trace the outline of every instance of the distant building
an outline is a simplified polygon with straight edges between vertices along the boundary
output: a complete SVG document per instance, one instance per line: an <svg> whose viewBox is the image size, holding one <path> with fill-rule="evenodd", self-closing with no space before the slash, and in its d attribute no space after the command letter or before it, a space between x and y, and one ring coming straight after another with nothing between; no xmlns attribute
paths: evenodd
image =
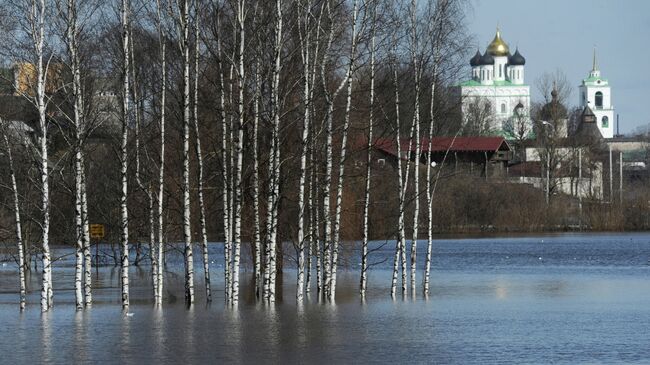
<svg viewBox="0 0 650 365"><path fill-rule="evenodd" d="M583 79L579 88L580 92L580 98L579 103L582 108L589 106L593 112L597 120L598 127L601 133L604 138L614 138L614 107L612 104L611 88L607 79L601 77L601 73L597 66L595 49L594 51L592 68L587 79Z"/></svg>
<svg viewBox="0 0 650 365"><path fill-rule="evenodd" d="M514 54L510 53L509 47L501 37L500 31L497 27L496 35L483 54L478 50L470 60L471 72L471 78L459 84L456 91L462 102L461 111L464 123L467 118L471 118L470 109L473 105L482 104L481 108L489 108L492 117L490 121L492 134L496 134L511 138L515 138L512 125L519 121L530 125L530 88L524 81L526 61L517 48Z"/></svg>

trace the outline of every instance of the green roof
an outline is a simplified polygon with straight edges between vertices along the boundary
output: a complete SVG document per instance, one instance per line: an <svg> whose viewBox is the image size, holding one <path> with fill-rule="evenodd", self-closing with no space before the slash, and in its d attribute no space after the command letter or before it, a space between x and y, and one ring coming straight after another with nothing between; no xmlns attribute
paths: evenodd
<svg viewBox="0 0 650 365"><path fill-rule="evenodd" d="M585 84L602 85L606 85L608 84L608 80L604 78L598 77L589 77L583 80L584 85ZM601 81L601 84L597 84L598 79L599 80Z"/></svg>

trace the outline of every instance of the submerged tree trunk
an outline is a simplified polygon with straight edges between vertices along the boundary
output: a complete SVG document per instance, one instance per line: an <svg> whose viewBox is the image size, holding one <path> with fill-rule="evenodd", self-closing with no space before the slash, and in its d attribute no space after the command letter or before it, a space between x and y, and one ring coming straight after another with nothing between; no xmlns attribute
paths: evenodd
<svg viewBox="0 0 650 365"><path fill-rule="evenodd" d="M165 155L165 119L167 75L166 52L166 43L161 23L162 21L160 12L161 8L159 0L157 0L157 6L159 42L161 50L160 56L161 66L160 114L159 128L160 134L158 183L157 208L157 220L158 226L156 255L157 253L157 263L154 288L155 289L154 300L157 305L162 304L163 288L164 233L163 199L164 197L164 177Z"/></svg>
<svg viewBox="0 0 650 365"><path fill-rule="evenodd" d="M358 7L357 0L353 1L353 8L351 22L351 43L349 57L349 62L346 76L347 90L345 113L340 153L339 168L335 213L334 231L332 257L332 263L331 282L328 295L331 300L335 299L339 247L342 207L343 189L345 164L347 149L347 140L350 123L350 113L352 98L352 74L355 63L357 40L357 15Z"/></svg>
<svg viewBox="0 0 650 365"><path fill-rule="evenodd" d="M229 173L228 166L228 145L227 141L228 131L226 113L224 72L222 58L219 20L217 18L217 37L216 41L217 47L217 69L219 73L219 107L221 119L221 133L222 131L221 142L222 168L221 172L223 177L222 194L223 216L224 246L224 279L225 285L224 290L226 302L230 300L230 293L231 289L230 280L230 260L229 251L231 235L230 196L229 180L232 178Z"/></svg>
<svg viewBox="0 0 650 365"><path fill-rule="evenodd" d="M308 3L305 11L304 18L301 14L301 21L304 32L299 28L301 55L303 67L303 102L304 106L303 117L303 126L301 142L301 149L300 170L298 200L298 228L297 277L297 285L296 298L299 303L303 300L305 267L305 225L304 221L305 211L305 195L306 173L307 155L309 138L310 110L311 104L310 97L311 93L310 88L310 64L311 60L310 49L310 22L311 16L310 7Z"/></svg>
<svg viewBox="0 0 650 365"><path fill-rule="evenodd" d="M259 176L259 162L258 141L259 127L261 88L261 81L259 69L260 65L259 62L256 62L255 71L255 95L254 104L253 127L253 139L252 143L253 153L253 200L254 222L254 270L255 286L254 291L256 298L262 294L263 286L261 281L262 277L261 269L262 267L261 263L262 259L260 210L259 195L260 197Z"/></svg>
<svg viewBox="0 0 650 365"><path fill-rule="evenodd" d="M51 257L49 245L50 211L49 171L48 142L48 137L45 94L45 86L47 71L44 64L45 20L46 5L44 0L32 0L31 7L33 13L31 15L31 23L32 29L31 34L37 62L36 79L37 77L37 85L35 101L39 116L39 122L40 136L38 137L40 160L41 190L42 198L41 203L42 225L42 278L41 307L42 311L48 311L53 303L52 275L51 266Z"/></svg>
<svg viewBox="0 0 650 365"><path fill-rule="evenodd" d="M429 119L428 144L427 150L431 152L435 117L434 108L436 86L437 74L437 70L439 62L440 44L440 36L444 12L446 11L446 3L442 3L439 8L435 10L432 22L438 29L437 35L431 27L431 37L434 49L433 64L430 100ZM430 284L430 275L432 254L433 234L433 209L432 205L433 201L433 192L431 189L431 170L432 164L430 152L427 159L426 182L427 220L427 247L423 285L423 294L428 297Z"/></svg>
<svg viewBox="0 0 650 365"><path fill-rule="evenodd" d="M7 150L7 157L8 159L12 193L15 223L15 231L18 256L19 283L20 291L20 303L19 303L21 311L25 309L26 301L26 281L25 272L26 268L25 261L25 255L22 234L22 227L19 201L18 186L16 180L16 172L14 166L12 151L10 143L5 130L3 130L3 137Z"/></svg>
<svg viewBox="0 0 650 365"><path fill-rule="evenodd" d="M265 281L264 288L264 297L269 302L274 302L275 300L277 257L277 215L279 199L280 167L280 151L279 138L280 110L280 99L279 94L281 63L282 40L283 24L282 0L275 0L276 15L274 29L274 49L273 47L274 61L272 75L271 96L272 112L272 135L271 150L269 154L269 196L267 200L267 223L266 262L264 276Z"/></svg>
<svg viewBox="0 0 650 365"><path fill-rule="evenodd" d="M398 220L398 238L396 242L396 246L393 267L391 287L391 296L394 298L396 294L397 283L399 268L399 262L405 248L404 205L404 197L405 185L402 178L401 140L400 132L399 95L398 73L396 64L393 64L393 79L394 95L396 132L396 139L398 174L397 173L398 183L399 205L398 210L399 215ZM404 264L402 269L405 270ZM406 175L408 176L408 171Z"/></svg>
<svg viewBox="0 0 650 365"><path fill-rule="evenodd" d="M375 72L375 42L376 20L376 4L373 4L372 15L370 50L370 86L369 109L368 126L367 143L366 147L367 151L365 188L364 195L363 227L362 244L361 264L360 287L360 294L363 299L365 297L367 286L368 252L369 228L369 210L370 198L371 176L373 127L374 123Z"/></svg>
<svg viewBox="0 0 650 365"><path fill-rule="evenodd" d="M415 295L416 281L417 247L419 220L419 172L420 150L420 70L420 64L418 60L418 39L416 18L417 6L417 0L411 0L411 55L414 73L414 119L413 123L414 129L415 152L414 171L414 205L413 234L411 244L411 256L410 269L411 291L412 295Z"/></svg>
<svg viewBox="0 0 650 365"><path fill-rule="evenodd" d="M124 310L128 310L129 304L129 278L128 217L127 201L128 193L128 181L127 177L128 167L128 154L127 150L128 136L129 102L129 73L130 49L129 42L131 41L129 35L129 10L130 4L129 0L122 0L121 19L122 17L122 39L123 53L124 57L122 66L123 78L122 133L120 156L121 167L120 171L121 175L121 189L120 202L121 224L121 296L122 306Z"/></svg>
<svg viewBox="0 0 650 365"><path fill-rule="evenodd" d="M193 255L191 231L190 199L189 164L190 103L190 57L189 34L189 0L183 0L181 7L180 21L182 36L181 45L181 49L183 56L183 93L182 100L183 106L182 123L183 135L182 139L183 149L182 197L183 215L183 235L184 243L185 273L185 302L191 305L194 301L194 282Z"/></svg>
<svg viewBox="0 0 650 365"><path fill-rule="evenodd" d="M81 194L82 224L82 230L84 246L84 298L86 306L92 306L92 257L90 249L90 241L89 224L87 191L86 190L87 185L85 169L85 162L82 153L82 168L81 172L82 176Z"/></svg>
<svg viewBox="0 0 650 365"><path fill-rule="evenodd" d="M77 8L77 4L75 0L68 0L67 5L67 11L64 22L67 27L67 49L70 62L69 66L72 74L73 114L72 122L74 126L74 162L75 222L76 244L75 255L76 259L75 270L75 303L78 310L83 308L84 304L84 282L83 278L84 274L83 270L84 262L84 248L86 245L84 231L84 222L83 201L82 194L84 190L82 147L82 133L84 117L83 95L82 90L79 60L78 55L78 47Z"/></svg>
<svg viewBox="0 0 650 365"><path fill-rule="evenodd" d="M203 160L201 146L201 136L199 126L198 117L199 63L199 24L197 18L194 23L195 35L195 65L193 113L194 129L196 142L195 143L195 153L197 161L197 179L198 191L199 213L199 218L201 237L201 242L204 276L204 280L207 302L211 302L212 299L211 294L210 273L208 248L207 239L206 216L204 198L204 188L203 179L204 181Z"/></svg>
<svg viewBox="0 0 650 365"><path fill-rule="evenodd" d="M240 263L241 241L241 226L243 201L242 192L243 147L244 129L244 71L245 24L245 0L239 0L237 4L237 17L239 29L238 68L238 119L235 144L235 152L237 156L234 168L234 187L235 191L234 200L234 216L233 275L232 304L237 305L239 298L239 275Z"/></svg>

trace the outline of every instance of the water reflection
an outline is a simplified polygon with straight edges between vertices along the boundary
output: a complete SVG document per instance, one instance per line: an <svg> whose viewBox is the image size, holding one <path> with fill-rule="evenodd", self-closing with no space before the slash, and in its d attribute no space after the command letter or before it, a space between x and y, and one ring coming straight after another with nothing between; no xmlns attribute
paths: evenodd
<svg viewBox="0 0 650 365"><path fill-rule="evenodd" d="M131 337L131 325L132 319L135 315L135 312L128 312L123 310L121 316L119 336L119 356L122 363L131 363L132 356L135 355L130 353L132 348Z"/></svg>
<svg viewBox="0 0 650 365"><path fill-rule="evenodd" d="M42 359L44 363L52 362L52 340L53 342L52 334L53 328L52 324L53 318L52 318L55 314L53 310L49 311L41 314L41 339Z"/></svg>
<svg viewBox="0 0 650 365"><path fill-rule="evenodd" d="M87 328L90 328L92 325L88 318L89 314L87 311L76 311L73 318L74 324L73 356L76 363L81 363L87 361L87 354L86 352L88 348L87 339L86 332L87 334Z"/></svg>
<svg viewBox="0 0 650 365"><path fill-rule="evenodd" d="M222 284L213 286L214 304L185 307L183 300L183 260L172 252L168 257L165 287L165 301L161 307L152 305L150 276L146 265L132 271L130 317L120 311L119 269L112 266L98 267L94 290L95 303L91 309L76 313L70 275L74 270L74 262L61 261L55 273L57 305L54 311L40 315L38 305L38 292L30 293L28 311L17 316L16 273L7 274L0 269L0 349L3 363L47 363L104 362L173 364L180 363L401 363L641 363L650 359L650 306L650 285L647 259L650 255L650 234L629 240L602 239L594 236L546 239L543 245L537 240L467 240L437 243L429 297L414 293L390 300L391 267L373 266L366 298L360 299L358 291L358 272L341 270L335 302L321 301L315 290L301 304L295 303L295 272L285 266L284 302L267 305L254 299L249 273L242 274L242 299L236 309L224 304ZM214 283L223 283L223 270L215 270ZM372 251L379 261L392 252ZM35 274L32 287L36 292L41 282ZM197 290L197 304L204 299Z"/></svg>
<svg viewBox="0 0 650 365"><path fill-rule="evenodd" d="M163 360L167 352L166 343L166 336L167 330L165 313L162 305L154 305L152 312L152 334L153 344L152 348L153 352L153 356L156 362Z"/></svg>

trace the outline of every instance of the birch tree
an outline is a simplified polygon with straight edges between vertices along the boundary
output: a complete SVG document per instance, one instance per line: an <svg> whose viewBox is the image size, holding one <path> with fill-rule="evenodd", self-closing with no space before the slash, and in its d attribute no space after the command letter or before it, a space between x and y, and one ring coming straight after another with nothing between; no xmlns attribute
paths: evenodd
<svg viewBox="0 0 650 365"><path fill-rule="evenodd" d="M254 262L255 296L258 297L262 294L263 287L261 270L262 266L262 254L261 231L260 209L259 162L259 129L261 89L260 62L257 60L254 70L254 79L255 89L253 119L253 139L252 143L253 165L253 199L254 231L253 235L254 243Z"/></svg>
<svg viewBox="0 0 650 365"><path fill-rule="evenodd" d="M376 44L377 5L376 0L372 0L371 30L370 41L370 79L369 102L368 129L366 150L367 148L366 174L364 196L363 223L361 264L360 285L360 294L363 299L366 293L367 285L368 253L369 219L369 214L371 179L372 149L373 145L374 108L375 96L375 66Z"/></svg>
<svg viewBox="0 0 650 365"><path fill-rule="evenodd" d="M34 103L38 111L38 124L40 135L38 136L39 154L40 159L41 207L42 221L41 226L42 232L41 236L42 250L42 278L41 307L42 311L48 311L53 303L53 298L51 258L49 243L50 217L49 159L48 152L48 127L46 111L47 106L46 97L46 85L49 62L45 60L45 47L46 39L45 28L47 7L45 0L31 0L28 17L29 34L31 38L36 64L36 91L34 99Z"/></svg>
<svg viewBox="0 0 650 365"><path fill-rule="evenodd" d="M217 111L219 116L219 120L221 135L220 146L221 164L222 186L222 220L224 239L224 291L226 303L230 301L232 288L231 279L230 250L232 233L231 198L231 186L230 182L232 178L229 168L230 163L228 143L228 120L226 110L226 103L225 66L223 61L226 57L222 49L222 42L221 11L220 4L216 2L212 2L215 21L215 25L211 29L215 44L215 50L212 52L216 62L218 77L218 88L217 86L218 100Z"/></svg>
<svg viewBox="0 0 650 365"><path fill-rule="evenodd" d="M398 237L396 244L391 285L391 296L394 298L396 294L397 282L399 270L399 263L406 245L404 216L405 194L407 183L404 182L402 176L401 140L400 127L400 98L398 78L398 73L396 55L395 49L393 49L392 62L392 67L394 95L396 147L397 159L398 199L399 197L398 208ZM404 292L405 287L403 282L402 288ZM404 264L402 264L402 270L405 270ZM406 176L409 175L407 170Z"/></svg>
<svg viewBox="0 0 650 365"><path fill-rule="evenodd" d="M418 54L419 50L418 46L417 19L417 0L412 0L410 12L411 24L411 55L414 77L414 94L413 119L415 148L414 175L414 202L413 225L413 233L411 245L411 264L410 271L411 289L412 295L415 295L417 254L417 245L419 221L419 175L420 145L420 87L421 67L418 58Z"/></svg>
<svg viewBox="0 0 650 365"><path fill-rule="evenodd" d="M7 161L9 166L10 184L13 201L13 205L15 225L15 233L17 249L19 277L20 297L20 301L19 303L21 311L25 309L26 303L26 275L25 256L22 229L21 211L20 210L18 186L16 179L16 170L14 166L14 162L12 148L8 137L6 128L2 125L0 126L6 150ZM0 124L5 123L0 119Z"/></svg>
<svg viewBox="0 0 650 365"><path fill-rule="evenodd" d="M122 306L124 310L128 310L129 304L129 255L128 238L129 240L127 199L128 195L128 152L127 148L128 140L129 107L130 85L129 79L130 47L131 42L129 29L130 19L130 0L122 0L121 5L122 49L123 54L122 65L123 90L122 101L122 134L120 152L120 157L121 193L120 197L121 233L121 296Z"/></svg>
<svg viewBox="0 0 650 365"><path fill-rule="evenodd" d="M157 261L154 289L155 288L154 300L157 305L162 304L163 284L164 223L163 208L165 153L165 120L167 77L166 48L166 43L164 29L162 23L160 0L157 0L157 20L158 34L160 49L161 75L160 98L160 105L159 136L160 140L159 151L159 159L157 207L157 220L158 226L156 255L157 253Z"/></svg>
<svg viewBox="0 0 650 365"><path fill-rule="evenodd" d="M347 148L347 141L350 124L350 112L352 100L353 72L356 63L356 51L358 39L357 25L358 5L358 1L354 0L351 21L351 36L349 56L345 80L347 85L346 102L343 128L342 132L340 152L339 169L337 188L334 228L331 280L328 296L332 301L335 297L337 273L341 221L344 177Z"/></svg>
<svg viewBox="0 0 650 365"><path fill-rule="evenodd" d="M435 115L434 108L438 65L440 61L439 56L440 37L442 36L442 17L446 10L447 2L444 0L438 2L436 7L433 12L433 18L429 29L429 33L433 48L433 58L432 79L431 83L428 136L428 144L427 146L428 156L431 156L432 143L434 128L434 119ZM426 179L427 222L427 247L425 263L425 268L423 284L423 294L428 297L430 282L430 273L432 253L433 237L432 227L433 221L433 193L431 189L431 172L432 164L430 158L427 158Z"/></svg>
<svg viewBox="0 0 650 365"><path fill-rule="evenodd" d="M72 77L72 98L73 110L70 119L74 128L73 148L74 158L74 187L75 205L74 214L76 239L75 254L75 302L77 309L82 309L85 303L84 294L84 266L85 262L84 251L86 245L85 224L82 195L84 190L82 145L84 122L84 104L81 77L79 50L79 30L77 22L78 5L76 0L67 0L66 4L57 3L65 28L65 39L66 49L69 60L69 67Z"/></svg>
<svg viewBox="0 0 650 365"><path fill-rule="evenodd" d="M194 278L191 227L190 194L190 183L189 179L190 171L189 150L190 116L190 46L189 41L190 19L190 11L189 0L183 0L178 3L179 9L179 15L178 19L180 35L179 45L183 60L182 103L182 127L183 133L182 137L183 153L182 193L183 219L184 256L185 260L185 301L189 304L194 303Z"/></svg>
<svg viewBox="0 0 650 365"><path fill-rule="evenodd" d="M305 211L305 191L306 175L307 155L309 138L311 98L311 55L310 51L311 41L311 31L310 27L312 15L311 10L312 3L308 2L299 4L301 13L299 14L298 31L300 40L301 58L303 66L303 102L304 106L301 145L300 171L298 201L298 255L297 284L296 297L298 302L303 301L305 266L305 225L304 221Z"/></svg>
<svg viewBox="0 0 650 365"><path fill-rule="evenodd" d="M198 191L199 213L199 219L201 238L201 242L206 298L207 302L211 302L211 290L210 277L209 258L207 240L206 218L204 198L204 166L201 148L201 135L199 127L198 99L199 95L199 59L200 53L199 40L199 16L197 3L195 0L194 4L196 13L194 24L195 37L194 64L194 85L193 108L193 115L195 139L195 155L197 162L197 179Z"/></svg>
<svg viewBox="0 0 650 365"><path fill-rule="evenodd" d="M236 13L239 36L238 43L238 70L237 74L238 78L238 118L235 143L236 163L234 167L234 212L233 259L232 304L237 305L239 297L239 274L241 243L241 220L243 200L242 195L243 144L244 132L244 103L245 61L244 57L245 43L245 22L246 16L245 12L246 4L245 0L238 0Z"/></svg>
<svg viewBox="0 0 650 365"><path fill-rule="evenodd" d="M323 289L326 296L331 297L332 268L334 237L332 225L333 225L333 219L330 206L333 163L333 125L334 103L336 98L348 81L349 74L346 72L345 76L331 93L328 87L329 83L326 76L326 72L329 62L335 28L331 2L328 0L325 4L325 9L327 13L329 24L328 36L320 71L326 107L325 122L326 143L325 152L326 165L323 186L323 209L325 222L324 233L323 261L324 277Z"/></svg>
<svg viewBox="0 0 650 365"><path fill-rule="evenodd" d="M274 26L273 61L271 91L271 112L272 138L269 155L269 181L267 205L267 219L266 226L267 232L266 243L264 281L264 298L269 302L274 302L275 298L277 246L277 213L279 197L280 171L280 148L279 144L280 112L280 96L279 98L282 47L283 27L283 0L275 0L274 4L276 12Z"/></svg>

